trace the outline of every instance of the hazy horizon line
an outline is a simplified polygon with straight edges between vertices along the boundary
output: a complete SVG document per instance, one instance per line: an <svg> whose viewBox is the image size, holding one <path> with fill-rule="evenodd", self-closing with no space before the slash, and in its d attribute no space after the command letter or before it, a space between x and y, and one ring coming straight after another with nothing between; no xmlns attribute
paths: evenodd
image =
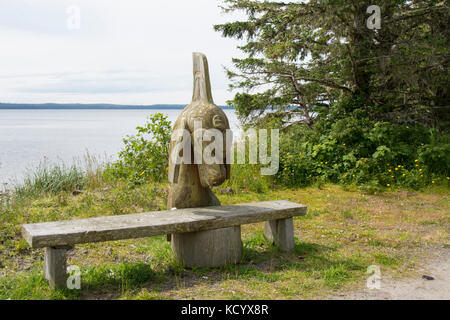
<svg viewBox="0 0 450 320"><path fill-rule="evenodd" d="M99 103L50 103L52 102L44 103L4 103L0 102L0 109L7 110L28 109L26 110L37 109L85 109L129 109L129 110L136 109L183 109L189 104L157 104L145 105L121 104ZM219 106L220 108L225 109L234 109L229 106Z"/></svg>

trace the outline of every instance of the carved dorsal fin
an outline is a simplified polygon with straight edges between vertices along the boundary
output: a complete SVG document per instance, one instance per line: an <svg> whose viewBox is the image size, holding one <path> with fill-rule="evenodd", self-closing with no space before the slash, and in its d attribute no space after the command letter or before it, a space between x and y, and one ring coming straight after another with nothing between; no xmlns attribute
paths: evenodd
<svg viewBox="0 0 450 320"><path fill-rule="evenodd" d="M213 104L213 100L212 96L208 65L207 59L205 55L201 53L193 53L193 72L194 78L193 95L192 102L202 101L203 102L207 102Z"/></svg>

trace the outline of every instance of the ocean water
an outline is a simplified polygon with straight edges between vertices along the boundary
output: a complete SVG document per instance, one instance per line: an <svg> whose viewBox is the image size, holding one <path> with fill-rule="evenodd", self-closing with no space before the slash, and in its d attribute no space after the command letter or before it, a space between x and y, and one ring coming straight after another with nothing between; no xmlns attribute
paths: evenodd
<svg viewBox="0 0 450 320"><path fill-rule="evenodd" d="M11 185L22 181L27 172L31 171L44 161L48 163L62 162L68 165L75 163L83 163L83 159L87 153L97 158L100 162L114 160L123 145L122 138L127 135L136 133L136 127L145 124L147 117L151 114L160 112L168 116L168 120L174 122L180 113L179 109L169 110L0 110L0 191L5 183ZM239 130L237 118L233 110L224 110L230 122L231 129L235 132Z"/></svg>

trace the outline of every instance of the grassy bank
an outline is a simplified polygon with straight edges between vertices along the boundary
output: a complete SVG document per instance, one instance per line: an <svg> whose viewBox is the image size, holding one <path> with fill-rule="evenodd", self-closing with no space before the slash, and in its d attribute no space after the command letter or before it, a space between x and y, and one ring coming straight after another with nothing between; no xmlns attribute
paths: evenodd
<svg viewBox="0 0 450 320"><path fill-rule="evenodd" d="M224 187L214 190L223 204L284 199L308 205L307 216L295 218L295 252L283 254L263 238L263 223L242 226L244 254L241 264L214 269L204 268L185 269L174 259L168 242L162 237L80 245L69 253L68 264L81 267L82 290L50 290L43 276L43 250L31 250L20 236L20 225L30 223L123 214L165 209L168 185L164 183L145 183L134 189L121 182L109 183L101 178L101 174L76 174L70 168L59 172L56 168L41 175L39 188L33 179L9 195L3 194L0 215L0 299L211 299L291 299L318 298L357 286L365 286L367 266L379 265L382 273L397 276L407 275L418 266L430 248L448 248L448 231L450 199L447 186L433 186L418 192L403 190L392 190L375 194L364 194L357 188L328 185L291 189L269 186L263 181L239 174L243 187L238 187L237 177ZM66 181L56 186L51 181ZM64 172L70 172L70 180ZM83 190L74 193L75 188Z"/></svg>

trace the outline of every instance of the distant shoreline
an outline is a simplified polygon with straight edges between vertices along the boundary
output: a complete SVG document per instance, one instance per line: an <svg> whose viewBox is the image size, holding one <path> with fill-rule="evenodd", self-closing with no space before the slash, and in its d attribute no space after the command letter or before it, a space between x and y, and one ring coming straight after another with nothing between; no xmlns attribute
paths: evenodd
<svg viewBox="0 0 450 320"><path fill-rule="evenodd" d="M165 104L143 105L127 105L105 104L59 104L55 103L35 104L26 104L4 103L0 103L0 110L41 110L45 109L50 110L169 110L173 109L179 110L184 109L186 105L174 104ZM228 106L220 106L220 108L225 109L233 109Z"/></svg>

